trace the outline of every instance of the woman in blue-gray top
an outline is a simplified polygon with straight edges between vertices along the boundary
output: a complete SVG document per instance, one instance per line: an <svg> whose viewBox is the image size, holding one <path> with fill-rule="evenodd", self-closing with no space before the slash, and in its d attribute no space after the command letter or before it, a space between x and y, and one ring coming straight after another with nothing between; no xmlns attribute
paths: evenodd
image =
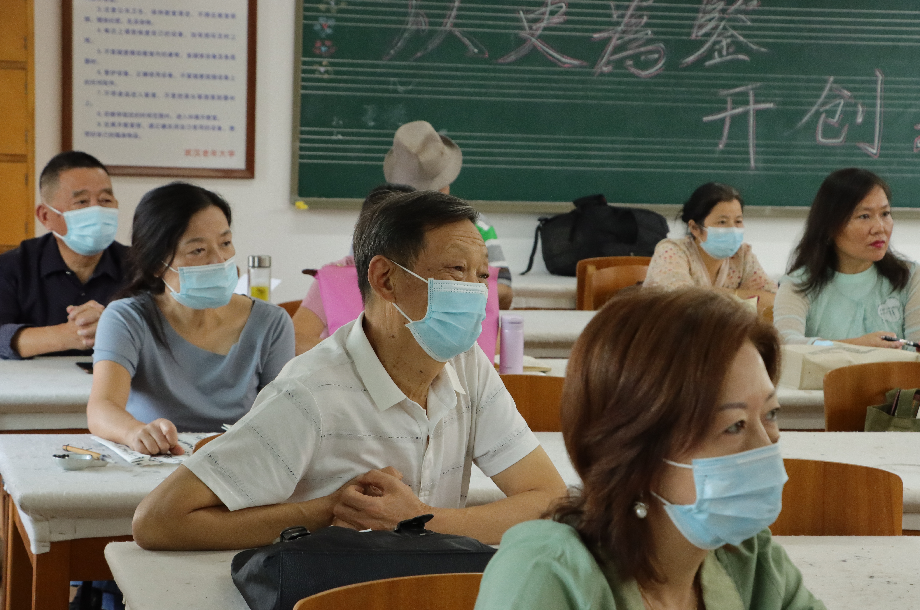
<svg viewBox="0 0 920 610"><path fill-rule="evenodd" d="M785 343L813 344L817 341L830 340L872 347L901 348L903 343L894 339L920 340L920 276L916 272L916 264L905 260L891 250L890 244L893 227L890 189L883 179L868 170L847 167L831 173L822 183L811 206L802 238L794 252L789 275L782 278L774 306L774 322Z"/></svg>
<svg viewBox="0 0 920 610"><path fill-rule="evenodd" d="M93 383L87 410L90 431L98 436L124 444L144 454L183 451L177 444L177 432L219 432L223 423L233 423L249 411L258 392L273 379L294 354L293 323L282 308L233 293L238 278L230 226L232 210L220 196L198 186L177 182L149 191L139 203L134 216L129 261L129 283L122 298L110 304L99 321L95 345Z"/></svg>

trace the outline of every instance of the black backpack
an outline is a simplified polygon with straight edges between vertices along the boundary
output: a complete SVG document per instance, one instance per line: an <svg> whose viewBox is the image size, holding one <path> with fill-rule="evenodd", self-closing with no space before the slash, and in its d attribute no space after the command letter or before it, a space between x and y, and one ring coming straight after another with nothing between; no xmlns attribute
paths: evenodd
<svg viewBox="0 0 920 610"><path fill-rule="evenodd" d="M664 216L649 210L610 206L602 193L573 200L576 209L570 212L550 217L539 217L535 234L534 243L525 274L531 270L538 243L542 238L542 254L547 269L551 274L575 276L577 263L585 258L616 256L651 256L658 242L667 237L669 228Z"/></svg>

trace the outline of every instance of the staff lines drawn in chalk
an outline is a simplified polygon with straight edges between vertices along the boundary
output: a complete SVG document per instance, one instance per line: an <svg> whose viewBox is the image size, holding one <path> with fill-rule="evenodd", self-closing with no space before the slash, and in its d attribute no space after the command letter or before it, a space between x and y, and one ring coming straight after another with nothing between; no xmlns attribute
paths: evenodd
<svg viewBox="0 0 920 610"><path fill-rule="evenodd" d="M365 62L353 60L329 60L338 77L331 79L315 75L316 64L304 65L300 77L325 82L361 77L355 75L366 74L376 79L405 78L430 78L437 79L467 77L489 78L502 82L513 78L524 79L531 83L534 78L544 78L548 81L557 82L583 80L587 83L621 84L641 82L637 78L620 73L613 77L593 78L590 69L579 68L555 70L514 65L500 66L498 70L475 68L467 64L440 64L423 69L420 65L407 64L405 68L393 69L396 64L381 62L378 67L368 67ZM696 86L722 86L728 79L749 80L783 83L790 80L817 80L823 83L830 74L823 72L808 74L787 74L771 72L752 73L744 72L728 72L700 74L678 73L665 73L650 81L646 87L657 87L683 81ZM875 84L875 76L862 74L847 75L836 74L838 78ZM886 76L886 81L914 83L920 84L920 78L913 76ZM534 74L535 70L546 74Z"/></svg>
<svg viewBox="0 0 920 610"><path fill-rule="evenodd" d="M729 158L747 159L746 145L727 148L717 152L711 144L706 146L689 147L679 152L671 151L650 152L646 150L624 150L599 152L576 148L563 148L534 151L524 154L520 151L486 151L493 154L472 154L463 162L492 160L513 161L523 161L535 159L554 160L566 162L606 163L613 159L653 165L660 162L657 158L667 159L666 163L685 158L695 161L708 162L712 159L700 160L701 156L709 153L715 158ZM829 159L800 151L795 154L790 154L781 147L765 150L757 158L767 164L779 161L798 166L802 165L825 166ZM321 161L342 158L359 162L363 159L379 159L382 154L378 152L356 153L352 151L340 152L323 146L307 147L302 146L299 153L302 158L308 159L311 152L324 152ZM901 154L893 161L900 161L902 165L916 168L919 160L915 154ZM836 155L832 157L845 158L855 156L851 155ZM497 154L510 152L515 154Z"/></svg>
<svg viewBox="0 0 920 610"><path fill-rule="evenodd" d="M559 142L561 146L601 146L615 147L620 146L658 148L669 151L688 146L708 147L713 143L711 138L669 138L663 143L658 136L598 136L539 134L522 134L512 133L492 134L450 131L451 138L464 145L464 149L480 145L489 146L489 150L495 148L490 145L494 142L530 147L552 146ZM344 145L349 141L375 147L386 152L392 145L392 136L364 137L355 134L372 130L332 128L301 128L302 147L309 141L328 142L333 135L342 136L346 140L336 140ZM768 135L758 140L765 147L787 148L790 142L788 138L773 138ZM811 136L793 140L800 146L816 145ZM894 149L888 154L896 155L899 149ZM311 136L311 132L321 132ZM913 158L912 153L905 156ZM726 147L732 146L729 142Z"/></svg>
<svg viewBox="0 0 920 610"><path fill-rule="evenodd" d="M524 166L515 164L495 164L481 165L465 162L464 167L470 169L503 169L526 170L548 172L559 172L582 171L597 172L599 168L590 166L575 166L563 167L553 164L528 165ZM803 167L799 165L776 165L764 164L756 170L757 175L800 176L814 176L815 170L819 170L823 173L839 167L832 163L808 167ZM653 166L655 170L664 173L704 173L711 174L716 171L737 174L751 174L750 170L744 169L738 169L737 163L708 163L685 167ZM352 165L375 166L379 165L379 160L354 163L331 161L327 163L301 163L308 169L313 165ZM602 169L612 172L648 172L648 167L636 167L610 166ZM915 177L915 173L906 170L902 172L891 171L886 172L886 176L895 177Z"/></svg>
<svg viewBox="0 0 920 610"><path fill-rule="evenodd" d="M820 21L852 19L856 15L863 17L860 21L889 21L895 23L902 19L920 18L920 12L900 9L863 9L812 7L785 7L760 5L757 14L757 21L773 19L795 19ZM682 20L696 17L698 10L697 5L662 3L656 2L649 10L656 18ZM590 3L583 0L569 5L567 13L570 19L585 19L596 15L598 19L608 16L610 9L608 0L600 0ZM394 20L401 19L406 10L398 10L406 3L402 2L394 2L363 6L360 10L344 11L337 15L337 24L353 16L379 14L383 16L392 16L397 8L399 17L393 17ZM464 2L461 7L463 16L489 16L499 14L507 16L518 8L512 5L497 5L493 3L474 3ZM445 13L444 2L417 2L418 8L436 13ZM324 12L313 10L305 4L304 16L312 19L328 15ZM756 27L756 22L748 27Z"/></svg>
<svg viewBox="0 0 920 610"><path fill-rule="evenodd" d="M725 83L713 84L709 87L694 86L684 83L679 86L644 88L639 91L625 84L615 84L599 87L590 82L582 83L568 83L564 94L586 94L607 95L618 92L631 93L645 97L657 95L663 97L673 97L674 92L699 96L703 98L711 97L712 91L724 88ZM412 82L411 87L414 91L422 90L441 91L481 91L483 87L517 93L555 84L551 82L535 82L511 81L497 82L472 78L445 83L444 79L420 78ZM349 87L366 91L370 89L401 93L400 89L394 86L391 79L383 79L359 77L352 79L333 82L323 81L316 83L303 83L301 91L304 95L321 95L328 91ZM811 94L812 89L822 89L825 84L816 78L814 82L804 85L784 85L778 82L767 82L765 89L788 100L793 94L805 98ZM895 84L891 87L914 101L920 89L920 81L913 84ZM848 90L855 94L874 94L874 84L866 83L858 83L854 86L848 86ZM848 76L835 79L846 81L850 85ZM303 85L313 85L311 89L303 89Z"/></svg>

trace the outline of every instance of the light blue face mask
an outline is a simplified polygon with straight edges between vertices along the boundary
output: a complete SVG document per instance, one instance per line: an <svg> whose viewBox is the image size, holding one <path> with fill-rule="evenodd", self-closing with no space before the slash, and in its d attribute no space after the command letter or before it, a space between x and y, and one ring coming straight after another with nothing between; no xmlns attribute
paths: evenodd
<svg viewBox="0 0 920 610"><path fill-rule="evenodd" d="M230 259L223 263L195 266L186 266L176 269L166 266L179 274L180 288L178 292L167 283L166 285L172 293L173 298L181 304L193 309L205 309L221 307L228 304L233 294L238 281L238 276L234 258Z"/></svg>
<svg viewBox="0 0 920 610"><path fill-rule="evenodd" d="M744 232L743 228L735 227L706 227L707 237L706 241L699 244L702 249L708 254L715 259L724 259L733 256L738 250L743 242Z"/></svg>
<svg viewBox="0 0 920 610"><path fill-rule="evenodd" d="M778 518L782 504L782 489L788 477L785 471L778 442L758 449L715 458L695 459L688 465L665 460L668 464L693 470L697 501L690 505L671 504L656 494L652 494L662 502L667 513L676 527L691 544L702 549L713 550L726 544L737 545L771 525Z"/></svg>
<svg viewBox="0 0 920 610"><path fill-rule="evenodd" d="M475 343L482 331L482 323L485 319L488 290L486 284L446 280L426 279L394 262L398 266L417 278L428 283L428 306L426 314L422 320L414 321L405 314L394 302L393 306L410 322L406 326L426 353L436 361L444 362L470 349Z"/></svg>
<svg viewBox="0 0 920 610"><path fill-rule="evenodd" d="M72 250L80 255L91 256L103 251L114 241L117 228L118 210L95 205L81 209L68 211L63 213L46 204L46 207L63 216L67 227L67 232L64 236L54 232Z"/></svg>

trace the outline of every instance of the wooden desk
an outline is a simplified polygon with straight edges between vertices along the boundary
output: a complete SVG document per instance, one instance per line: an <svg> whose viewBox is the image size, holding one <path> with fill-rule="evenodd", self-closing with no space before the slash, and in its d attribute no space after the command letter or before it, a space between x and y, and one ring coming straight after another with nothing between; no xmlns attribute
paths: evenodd
<svg viewBox="0 0 920 610"><path fill-rule="evenodd" d="M777 386L777 399L782 408L780 414L780 430L824 430L824 396L822 390L801 390ZM545 374L548 375L565 377L568 358L540 358L540 363L553 369Z"/></svg>
<svg viewBox="0 0 920 610"><path fill-rule="evenodd" d="M103 548L108 542L130 540L132 519L136 507L145 496L174 470L174 466L132 467L119 459L108 467L69 472L59 469L50 456L60 452L63 444L68 443L110 454L109 450L91 440L89 435L69 434L41 435L9 434L0 436L0 469L5 489L3 500L5 506L4 569L3 584L7 610L35 609L66 610L70 580L110 580L112 576L103 560ZM498 488L474 466L469 506L489 500ZM566 457L559 468L568 474L566 481L577 481ZM165 605L161 608L193 607Z"/></svg>
<svg viewBox="0 0 920 610"><path fill-rule="evenodd" d="M884 608L888 610L913 610L917 605L920 583L916 575L916 558L920 556L920 537L776 537L803 574L806 586L830 608ZM165 608L194 608L198 610L249 610L230 577L230 562L236 551L200 552L155 552L141 550L133 541L108 544L104 554L131 610L161 610Z"/></svg>
<svg viewBox="0 0 920 610"><path fill-rule="evenodd" d="M595 311L557 310L515 310L511 312L524 320L524 351L526 355L542 358L568 358L573 344L588 323L596 313Z"/></svg>
<svg viewBox="0 0 920 610"><path fill-rule="evenodd" d="M823 430L825 425L824 418L824 394L822 390L801 390L777 386L777 400L781 407L779 418L781 430Z"/></svg>
<svg viewBox="0 0 920 610"><path fill-rule="evenodd" d="M518 309L565 309L574 310L576 305L576 277L558 276L534 271L525 275L515 274L512 279L512 287L514 291L513 308Z"/></svg>
<svg viewBox="0 0 920 610"><path fill-rule="evenodd" d="M56 357L17 361L5 360L0 362L0 431L87 429L86 408L93 376L77 366L75 362L91 362L92 357Z"/></svg>
<svg viewBox="0 0 920 610"><path fill-rule="evenodd" d="M146 495L173 470L174 466L133 467L119 459L106 467L69 472L63 470L54 463L51 456L61 452L62 444L69 443L111 454L110 450L90 440L88 435L66 434L52 435L9 434L0 436L0 471L4 485L4 569L3 584L6 610L38 609L63 610L67 609L70 580L111 580L112 576L102 556L104 547L108 542L131 540L131 521L135 508Z"/></svg>
<svg viewBox="0 0 920 610"><path fill-rule="evenodd" d="M920 435L907 433L821 432L783 431L781 438L783 458L813 459L870 466L893 472L901 477L904 488L904 505L903 526L905 530L920 531ZM562 477L567 486L580 485L580 479L572 467L560 432L541 432L535 434ZM498 500L505 497L495 484L474 467L472 474L468 499L469 505L479 505Z"/></svg>

